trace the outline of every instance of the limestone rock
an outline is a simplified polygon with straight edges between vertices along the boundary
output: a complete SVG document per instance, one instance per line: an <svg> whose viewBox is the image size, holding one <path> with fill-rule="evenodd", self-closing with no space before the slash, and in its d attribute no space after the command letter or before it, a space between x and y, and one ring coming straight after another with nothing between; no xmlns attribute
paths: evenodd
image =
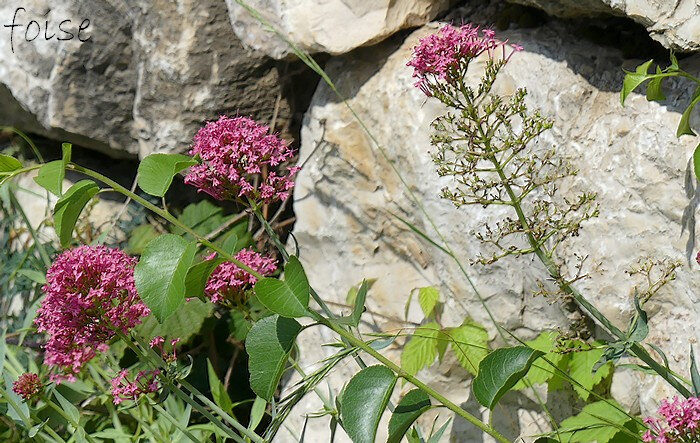
<svg viewBox="0 0 700 443"><path fill-rule="evenodd" d="M628 17L646 27L652 38L661 42L664 46L684 51L700 51L700 2L696 0L654 1L644 0L509 0L509 1L537 7L553 15L564 17L589 16L601 14L610 14Z"/></svg>
<svg viewBox="0 0 700 443"><path fill-rule="evenodd" d="M146 155L155 151L185 151L202 120L215 118L222 113L252 115L269 123L282 90L276 62L241 45L231 28L225 3L221 0L169 2L165 0L128 2L112 0L106 2L33 0L26 2L11 0L0 5L0 17L9 23L18 7L22 7L15 21L24 27L16 28L12 46L9 38L0 39L0 99L4 105L0 112L0 122L117 155ZM58 41L58 37L68 37L56 29L61 20L71 20L66 29L75 29L85 19L90 19L90 26L82 33L83 43L75 36L72 40ZM281 96L276 129L285 131L289 122L290 109L286 98ZM31 42L25 40L26 27L30 20L37 20L42 25L42 34ZM47 42L44 35L45 20L52 28L48 31L59 34Z"/></svg>
<svg viewBox="0 0 700 443"><path fill-rule="evenodd" d="M374 1L352 0L334 0L322 2L306 0L245 0L247 4L300 48L312 52L325 52L336 55L345 53L355 48L376 43L402 29L423 25L448 8L452 0L380 0ZM290 53L288 45L273 33L262 28L257 19L235 0L226 0L229 7L231 22L237 35L246 45L264 52L275 58L282 58Z"/></svg>
<svg viewBox="0 0 700 443"><path fill-rule="evenodd" d="M446 110L436 100L428 99L412 85L411 69L405 66L419 37L438 29L434 23L411 34L404 42L394 39L372 49L362 49L330 61L326 71L379 143L377 147L343 103L323 84L314 96L302 130L301 170L294 196L297 219L294 232L310 282L326 300L343 304L348 288L365 278L378 278L367 301L367 308L393 318L365 316L386 331L396 331L407 325L402 322L404 305L412 289L430 284L438 286L447 305L442 321L445 326L456 326L468 315L487 327L496 345L500 343L495 329L465 276L449 257L421 239L392 214L397 214L438 240L430 221L410 198L414 194L464 264L466 271L497 321L526 340L547 329L568 328L571 314L558 303L533 296L537 279L545 279L542 266L531 258L509 258L488 267L467 265L483 247L472 234L505 213L473 207L458 209L438 197L439 189L449 181L438 177L429 154L430 122ZM501 36L526 48L511 59L497 84L502 94L512 93L518 86L529 89L528 104L554 119L554 127L540 141L574 160L581 173L565 187L597 192L601 216L586 223L580 236L566 245L566 253L589 254L588 263L602 263L588 278L577 283L580 291L618 325L624 328L633 312L632 294L637 283L623 272L644 256L685 261L685 237L681 235L681 217L687 202L683 188L687 162L698 140L675 138L675 129L688 96L687 83L672 83L665 104L648 103L643 96L634 94L623 109L618 101L623 68L634 68L639 61L623 60L619 52L573 37L565 25L552 21L546 27L504 32ZM649 303L651 331L648 341L663 347L675 369L686 374L688 344L698 338L698 300L694 290L700 282L697 271L686 266L678 270L678 278ZM503 423L498 426L509 438L540 432L534 424L545 422L536 403L520 393L504 399ZM477 413L482 412L470 396L468 375L460 367L442 364L419 375L454 401ZM640 405L642 413L651 413L657 400L671 392L661 379L641 374L625 403ZM310 365L334 349L318 346L331 340L330 335L311 328L299 342L303 366ZM455 419L449 441L482 441L479 433L467 423ZM358 368L350 361L335 370L330 385L338 390ZM309 419L307 433L323 440L328 432L325 420ZM294 417L320 409L319 401L311 396L292 413ZM464 20L490 23L492 18L478 13L478 4ZM382 352L398 362L400 342ZM696 69L700 61L696 56L682 61L688 69ZM421 317L413 311L408 320L419 321ZM303 420L291 424L299 433ZM468 75L478 76L478 64ZM402 185L394 166L406 182Z"/></svg>

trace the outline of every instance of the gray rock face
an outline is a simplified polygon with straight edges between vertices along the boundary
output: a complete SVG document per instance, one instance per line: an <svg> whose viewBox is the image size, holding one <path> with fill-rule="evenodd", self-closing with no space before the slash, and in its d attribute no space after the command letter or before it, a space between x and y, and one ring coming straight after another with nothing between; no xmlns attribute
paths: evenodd
<svg viewBox="0 0 700 443"><path fill-rule="evenodd" d="M7 27L0 42L0 98L5 105L0 112L0 122L116 154L143 156L155 151L182 151L187 148L195 131L204 119L215 118L221 113L252 115L264 121L270 121L281 88L276 63L262 55L243 48L231 29L226 6L222 0L172 2L164 0L128 2L113 0L106 2L33 0L28 3L13 0L0 5L0 17L11 19L19 6L27 9L18 12L16 22L24 26L16 28L11 46ZM68 38L56 28L62 20L72 20L63 27L75 31L85 18L90 20L90 25L82 34L83 42L75 38L58 42L58 37ZM285 130L290 116L290 107L282 96L279 107L277 129ZM35 25L27 32L29 20L37 20L42 27L40 36L29 43L25 38L25 31L33 36ZM44 35L45 20L58 35L47 42Z"/></svg>
<svg viewBox="0 0 700 443"><path fill-rule="evenodd" d="M346 53L355 48L376 43L402 29L423 25L448 8L452 0L334 0L322 2L307 0L246 0L247 4L300 48L312 52L326 52L334 55ZM266 53L275 58L282 58L290 53L288 45L273 33L261 28L259 21L235 0L226 0L229 7L232 24L237 36L248 46Z"/></svg>
<svg viewBox="0 0 700 443"><path fill-rule="evenodd" d="M664 46L684 51L700 51L700 2L696 0L557 0L509 0L509 1L537 7L544 10L550 14L562 17L591 16L599 14L610 14L626 16L645 26L653 38L661 42Z"/></svg>
<svg viewBox="0 0 700 443"><path fill-rule="evenodd" d="M312 284L326 300L343 303L348 288L365 278L378 278L367 303L369 309L400 320L410 290L430 284L438 286L447 304L443 318L444 326L456 326L468 315L486 326L498 345L495 329L465 276L450 258L414 234L391 214L398 214L432 236L438 238L427 217L410 200L409 192L392 169L393 164L462 261L468 263L483 248L473 235L486 222L492 223L506 213L472 207L457 209L437 195L448 180L438 178L429 155L430 122L446 110L412 86L411 69L405 65L418 38L438 29L433 23L410 35L403 43L394 41L332 60L326 70L378 141L378 149L349 111L324 84L318 88L302 129L301 161L305 163L294 194L297 220L293 233L301 246L301 257ZM501 37L522 44L526 49L512 58L499 79L498 91L511 95L518 86L529 89L528 104L554 119L554 126L539 142L573 159L581 173L563 184L563 189L597 191L601 217L585 223L581 236L565 244L565 254L589 254L588 262L602 265L576 286L602 311L619 326L624 328L633 312L632 299L635 286L641 283L623 272L645 256L684 261L685 237L681 236L681 217L687 202L683 189L686 164L698 140L674 137L682 105L689 100L686 83L675 83L666 104L648 103L643 96L634 94L623 109L618 103L623 68L632 69L639 61L624 61L619 53L570 36L565 26L550 22L546 27L502 33ZM544 277L542 265L529 258L509 258L489 267L467 266L466 271L498 322L528 340L544 329L570 328L570 313L557 302L533 296L536 280ZM698 272L686 266L678 270L678 279L663 290L649 303L652 330L648 340L666 350L673 368L686 374L688 343L698 339ZM633 373L616 377L613 391L628 394L618 400L648 415L670 390L661 379ZM538 433L537 423L547 423L533 400L521 394L506 397L500 428L508 437ZM478 413L469 390L469 376L453 362L447 361L418 375L452 399ZM313 363L327 351L318 346L331 338L310 328L300 342L303 365ZM465 422L455 421L449 441L482 441L481 435ZM330 385L339 389L358 368L351 362L336 370ZM387 331L397 331L404 323L366 315ZM308 428L322 440L327 432L327 422L311 419ZM298 408L297 416L320 409L318 401L310 398ZM492 22L490 15L466 15L466 21ZM566 418L568 402L560 401L556 416ZM696 57L682 61L688 69L696 69L700 60ZM398 362L398 345L383 351ZM476 62L468 75L477 79L479 66ZM417 311L408 317L420 321Z"/></svg>

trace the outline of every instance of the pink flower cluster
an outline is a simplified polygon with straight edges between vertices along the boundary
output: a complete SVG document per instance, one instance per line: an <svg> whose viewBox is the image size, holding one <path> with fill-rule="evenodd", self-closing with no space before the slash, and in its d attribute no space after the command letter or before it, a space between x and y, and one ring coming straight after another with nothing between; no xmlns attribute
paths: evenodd
<svg viewBox="0 0 700 443"><path fill-rule="evenodd" d="M692 397L685 399L681 399L674 397L672 401L662 400L661 405L658 411L663 418L659 419L651 417L646 418L644 421L650 428L643 436L643 441L661 443L700 442L700 398Z"/></svg>
<svg viewBox="0 0 700 443"><path fill-rule="evenodd" d="M177 359L176 345L180 342L180 338L173 339L169 342L173 352L170 353L166 351L164 346L165 340L162 336L157 336L150 340L149 345L152 349L157 349L161 354L161 356L166 362L171 363L175 362Z"/></svg>
<svg viewBox="0 0 700 443"><path fill-rule="evenodd" d="M457 27L447 24L436 33L420 39L419 44L413 48L413 57L406 65L414 68L413 76L419 80L414 84L423 91L426 95L431 96L430 85L431 81L442 81L452 84L464 75L470 60L486 52L492 58L496 57L498 48L502 49L503 60L507 61L513 52L522 50L522 46L508 44L495 38L495 32L490 29L481 29L477 26L467 24Z"/></svg>
<svg viewBox="0 0 700 443"><path fill-rule="evenodd" d="M210 298L213 303L220 303L224 301L240 301L245 290L249 288L257 282L257 278L231 262L225 262L218 266L212 273L205 287L205 294ZM252 269L263 275L268 275L276 271L277 267L275 258L266 257L252 250L244 249L236 254L235 258ZM206 258L209 260L215 258L215 253Z"/></svg>
<svg viewBox="0 0 700 443"><path fill-rule="evenodd" d="M47 272L47 282L43 289L46 294L35 321L40 332L46 332L50 335L45 348L45 364L58 368L59 373L51 375L52 381L73 380L84 364L98 353L108 349L107 341L113 337L117 330L126 333L140 322L141 317L148 315L150 311L140 300L134 284L134 267L137 261L120 250L99 246L82 246L66 251L59 255Z"/></svg>
<svg viewBox="0 0 700 443"><path fill-rule="evenodd" d="M299 167L287 167L286 174L280 175L274 169L294 156L289 146L276 135L269 133L269 127L257 123L250 118L221 116L218 121L210 121L194 136L194 144L189 153L201 159L201 164L191 167L185 178L185 183L190 184L219 200L234 200L238 198L249 198L255 201L263 201L267 203L288 198L289 192L294 186L292 178L298 171ZM259 177L259 184L255 184L255 177Z"/></svg>
<svg viewBox="0 0 700 443"><path fill-rule="evenodd" d="M129 371L125 369L118 373L116 377L111 380L112 393L114 405L118 405L125 400L137 400L141 395L155 392L159 390L160 386L156 377L160 374L160 370L144 371L139 371L132 382L128 381Z"/></svg>
<svg viewBox="0 0 700 443"><path fill-rule="evenodd" d="M41 392L43 385L37 373L23 373L13 384L12 390L26 401L29 400Z"/></svg>

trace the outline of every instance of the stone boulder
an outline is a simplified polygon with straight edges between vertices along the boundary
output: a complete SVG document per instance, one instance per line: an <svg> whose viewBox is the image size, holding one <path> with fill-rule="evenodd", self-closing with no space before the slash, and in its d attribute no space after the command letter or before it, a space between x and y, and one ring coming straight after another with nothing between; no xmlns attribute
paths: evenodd
<svg viewBox="0 0 700 443"><path fill-rule="evenodd" d="M666 47L684 51L700 51L700 3L694 0L655 1L639 0L507 0L509 1L537 7L552 15L563 17L587 17L604 14L609 14L628 17L646 27L651 37L660 42Z"/></svg>
<svg viewBox="0 0 700 443"><path fill-rule="evenodd" d="M442 318L444 326L456 326L469 316L487 327L496 346L501 341L469 282L452 259L416 235L393 215L399 215L433 237L438 238L429 220L410 197L415 195L465 265L467 274L498 322L526 340L545 330L571 328L572 312L556 301L533 295L537 280L545 278L543 266L531 257L508 258L488 267L467 264L484 248L473 235L487 222L493 222L505 213L473 207L457 209L437 195L448 180L438 178L430 157L430 122L446 110L437 100L427 98L413 86L412 70L405 65L418 38L437 30L438 24L429 24L402 41L398 37L370 49L361 49L328 62L327 73L379 143L375 144L349 110L324 84L316 91L302 129L301 170L293 197L297 219L293 234L301 249L300 255L312 284L327 301L344 304L347 289L365 278L377 278L368 298L366 321L393 333L408 325L402 322L404 306L412 288L428 285L438 286L447 305ZM642 95L633 94L623 108L618 98L624 69L633 69L641 60L624 60L619 52L573 37L567 25L553 21L542 27L502 32L501 37L523 45L525 50L512 58L498 81L499 92L510 95L518 86L529 89L528 104L554 120L554 127L539 140L574 160L581 173L563 187L597 192L601 216L585 223L581 235L566 245L565 253L589 254L588 263L602 264L576 287L620 327L625 327L634 310L632 303L633 287L639 283L624 272L645 256L685 261L685 242L680 221L688 201L683 190L686 167L697 141L690 137L676 138L675 132L684 104L690 100L687 82L671 83L664 104L648 103ZM673 369L687 374L689 344L699 339L698 300L695 289L700 282L698 271L687 266L678 269L678 278L659 293L649 304L651 332L648 341L665 349ZM499 429L511 438L536 434L545 421L537 404L525 392L506 396L499 410ZM613 392L625 392L624 405L650 414L659 399L672 392L659 377L628 373L616 377ZM479 414L479 410L469 390L470 376L450 359L418 375L456 402ZM334 351L319 345L333 340L330 334L313 327L299 341L303 368ZM478 2L460 12L464 20L487 24L495 20L485 2ZM466 422L455 419L449 441L482 441L481 434ZM350 360L334 371L329 384L338 391L359 368ZM321 441L327 434L327 420L309 419L307 432ZM294 418L320 409L320 402L311 395L293 414ZM554 415L560 420L573 413L569 402L554 400ZM401 342L382 351L398 362ZM681 61L687 69L697 69L700 59L693 57ZM419 311L411 311L408 320L420 321ZM476 79L479 68L476 62L468 75ZM303 419L291 425L299 433Z"/></svg>
<svg viewBox="0 0 700 443"><path fill-rule="evenodd" d="M281 78L277 63L261 54L244 48L231 29L226 6L223 0L173 2L165 0L128 2L117 0L102 2L63 0L58 1L34 0L27 2L12 0L0 4L0 16L5 24L11 24L17 8L16 23L23 26L15 28L11 45L8 28L3 28L4 37L0 41L0 100L3 104L0 114L0 123L118 155L143 156L155 151L185 151L200 123L224 113L250 115L269 123L278 102L277 130L287 130L291 116L290 105L282 93ZM72 20L62 26L74 34L73 39L58 41L59 37L67 39L69 35L58 31L59 22ZM41 24L41 34L33 40L36 25L26 28L32 19ZM90 20L89 27L83 31L79 40L76 30L85 19ZM49 32L45 34L47 20Z"/></svg>
<svg viewBox="0 0 700 443"><path fill-rule="evenodd" d="M246 4L252 8L301 49L312 52L326 52L334 55L346 53L358 47L374 44L403 29L423 25L448 8L453 0L383 0L373 1L351 0L334 0L322 2L305 0L246 0ZM229 7L231 22L238 38L245 44L278 59L287 56L290 52L288 45L275 34L263 28L257 19L235 0L226 0Z"/></svg>

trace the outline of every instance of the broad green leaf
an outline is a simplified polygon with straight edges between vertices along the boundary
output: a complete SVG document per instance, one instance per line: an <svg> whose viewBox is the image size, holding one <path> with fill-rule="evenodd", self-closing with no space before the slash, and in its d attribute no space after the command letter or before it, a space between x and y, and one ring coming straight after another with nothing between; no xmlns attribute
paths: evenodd
<svg viewBox="0 0 700 443"><path fill-rule="evenodd" d="M623 87L621 91L621 104L624 106L625 101L629 94L640 85L648 78L648 70L653 60L650 60L642 64L637 67L634 73L625 71L627 72L623 81Z"/></svg>
<svg viewBox="0 0 700 443"><path fill-rule="evenodd" d="M602 347L570 354L569 369L569 375L584 387L574 384L573 388L583 400L587 400L590 394L589 391L609 375L612 369L612 363L607 363L601 366L594 373L593 368L605 351Z"/></svg>
<svg viewBox="0 0 700 443"><path fill-rule="evenodd" d="M38 174L34 179L36 183L53 194L60 197L62 193L62 186L65 175L65 167L63 161L59 160L55 160L45 164L39 169Z"/></svg>
<svg viewBox="0 0 700 443"><path fill-rule="evenodd" d="M233 403L224 386L218 377L210 361L207 358L207 369L210 391L215 403L223 410L228 413L231 413L233 408Z"/></svg>
<svg viewBox="0 0 700 443"><path fill-rule="evenodd" d="M419 289L418 293L418 297L419 303L424 314L427 318L431 317L439 299L439 292L437 288L429 286L430 287L424 287Z"/></svg>
<svg viewBox="0 0 700 443"><path fill-rule="evenodd" d="M188 242L181 237L173 234L164 234L152 240L146 247L135 269L134 277L137 290L141 298L161 324L180 307L185 298L185 283L187 271L192 263L196 250L196 243Z"/></svg>
<svg viewBox="0 0 700 443"><path fill-rule="evenodd" d="M301 325L295 320L275 315L264 318L255 323L247 334L245 346L249 357L250 387L260 397L270 402L273 398L275 392L285 368L296 337L301 330Z"/></svg>
<svg viewBox="0 0 700 443"><path fill-rule="evenodd" d="M698 145L695 149L693 156L694 171L695 173L696 178L700 181L700 144L698 144Z"/></svg>
<svg viewBox="0 0 700 443"><path fill-rule="evenodd" d="M252 326L251 322L244 314L237 310L231 310L231 319L229 325L230 332L233 339L241 342L245 340Z"/></svg>
<svg viewBox="0 0 700 443"><path fill-rule="evenodd" d="M199 202L190 204L184 208L182 213L178 216L178 220L198 233L202 235L207 235L223 223L224 219L221 208L207 200L202 200ZM183 230L176 226L171 226L171 232L178 235L185 234Z"/></svg>
<svg viewBox="0 0 700 443"><path fill-rule="evenodd" d="M185 343L193 336L199 333L206 319L210 317L214 309L214 305L208 302L204 302L198 299L191 299L183 304L176 312L161 323L152 315L145 318L140 325L136 326L136 332L143 337L148 337L163 336L171 339L176 338L180 338L181 342Z"/></svg>
<svg viewBox="0 0 700 443"><path fill-rule="evenodd" d="M356 327L358 326L363 312L364 312L366 298L368 290L368 284L366 280L363 281L356 293L353 300L354 305L352 314L349 316L336 319L339 323L344 324L350 325Z"/></svg>
<svg viewBox="0 0 700 443"><path fill-rule="evenodd" d="M70 161L71 163L72 155L72 144L70 143L62 143L62 159L64 170Z"/></svg>
<svg viewBox="0 0 700 443"><path fill-rule="evenodd" d="M489 354L488 341L488 333L484 327L467 319L462 325L456 328L446 329L443 333L447 337L450 346L461 366L473 375L477 375L480 362Z"/></svg>
<svg viewBox="0 0 700 443"><path fill-rule="evenodd" d="M666 99L665 95L663 93L662 89L662 85L663 77L658 77L650 80L647 86L646 96L648 101L662 101ZM662 73L661 69L657 65L656 71L657 75Z"/></svg>
<svg viewBox="0 0 700 443"><path fill-rule="evenodd" d="M387 443L399 443L412 424L417 420L419 416L429 409L431 406L430 398L425 392L420 389L413 389L406 394L399 402L395 408L388 425L389 433Z"/></svg>
<svg viewBox="0 0 700 443"><path fill-rule="evenodd" d="M611 440L630 419L625 413L618 409L612 405L620 406L613 400L595 402L585 406L580 413L561 422L559 433L562 443L589 443L595 441L598 443L606 443Z"/></svg>
<svg viewBox="0 0 700 443"><path fill-rule="evenodd" d="M700 101L700 85L695 91L693 95L692 99L690 103L683 113L677 129L677 137L680 137L682 135L695 135L695 132L691 129L690 124L690 117L692 112L694 108Z"/></svg>
<svg viewBox="0 0 700 443"><path fill-rule="evenodd" d="M354 443L373 443L375 440L378 424L391 395L397 379L393 372L385 366L377 365L364 368L351 379L342 394L341 417L344 429Z"/></svg>
<svg viewBox="0 0 700 443"><path fill-rule="evenodd" d="M218 258L213 258L213 259L200 262L189 267L185 281L185 293L186 297L202 297L208 280L214 270L221 264L225 262L225 260Z"/></svg>
<svg viewBox="0 0 700 443"><path fill-rule="evenodd" d="M254 431L264 416L267 403L265 400L260 397L256 397L256 398L251 409L250 423L249 424L248 429Z"/></svg>
<svg viewBox="0 0 700 443"><path fill-rule="evenodd" d="M22 168L22 163L18 160L11 156L0 154L0 173L11 172Z"/></svg>
<svg viewBox="0 0 700 443"><path fill-rule="evenodd" d="M411 338L404 347L401 356L401 368L411 375L414 375L423 368L432 365L438 356L438 336L440 332L440 327L435 321L416 328Z"/></svg>
<svg viewBox="0 0 700 443"><path fill-rule="evenodd" d="M72 238L72 234L78 219L83 209L92 198L99 191L99 187L91 180L81 180L72 186L59 198L54 207L54 226L62 247L66 248L70 245Z"/></svg>
<svg viewBox="0 0 700 443"><path fill-rule="evenodd" d="M136 227L130 232L128 242L124 252L135 255L141 255L147 244L159 235L159 234L153 225L145 224Z"/></svg>
<svg viewBox="0 0 700 443"><path fill-rule="evenodd" d="M291 256L285 267L284 277L284 281L271 278L264 278L258 281L254 287L255 293L259 301L269 310L282 316L289 317L303 317L308 315L308 308L310 292L310 287L302 266L297 257Z"/></svg>
<svg viewBox="0 0 700 443"><path fill-rule="evenodd" d="M565 356L560 353L554 352L558 333L550 331L543 332L534 340L526 342L527 346L546 353L542 356L557 366ZM529 383L533 384L539 384L547 382L556 375L556 369L549 364L545 362L543 358L539 358L532 365L526 376ZM518 390L526 387L524 380L520 380L513 388L513 390Z"/></svg>
<svg viewBox="0 0 700 443"><path fill-rule="evenodd" d="M197 164L197 162L188 156L180 154L174 154L156 153L146 156L140 163L138 169L138 186L145 192L153 196L162 197L166 194L176 174L190 166Z"/></svg>
<svg viewBox="0 0 700 443"><path fill-rule="evenodd" d="M647 322L647 313L641 308L638 297L635 296L634 300L637 316L633 319L633 323L630 327L628 335L628 342L640 342L644 340L648 335L649 329Z"/></svg>
<svg viewBox="0 0 700 443"><path fill-rule="evenodd" d="M21 269L17 271L17 275L21 275L34 282L40 284L46 284L46 275L42 272L31 269Z"/></svg>
<svg viewBox="0 0 700 443"><path fill-rule="evenodd" d="M524 346L513 347L496 349L480 362L478 374L471 385L476 398L480 404L492 410L502 396L516 384L529 370L534 360L542 356L544 352Z"/></svg>

